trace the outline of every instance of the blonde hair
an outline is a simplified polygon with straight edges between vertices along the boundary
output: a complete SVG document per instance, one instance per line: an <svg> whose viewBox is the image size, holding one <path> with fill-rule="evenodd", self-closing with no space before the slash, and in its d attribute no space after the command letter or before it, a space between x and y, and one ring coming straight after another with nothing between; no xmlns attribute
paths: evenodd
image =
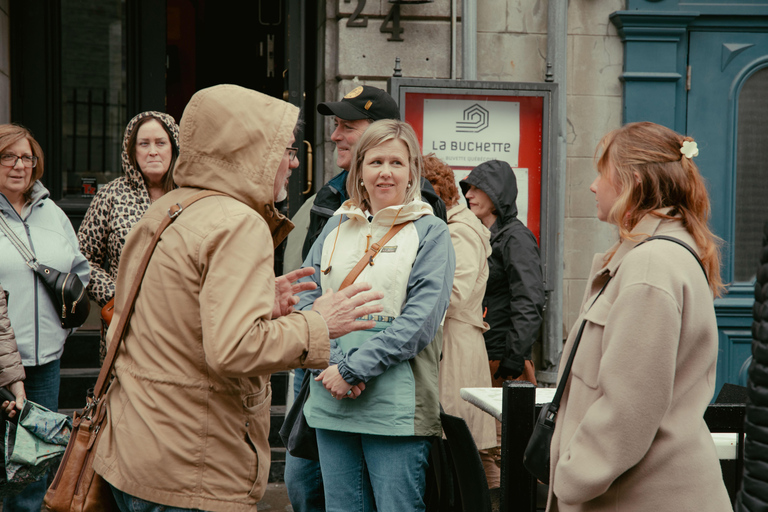
<svg viewBox="0 0 768 512"><path fill-rule="evenodd" d="M620 191L608 215L608 221L618 226L620 239L636 239L629 233L645 215L650 214L667 220L674 217L655 211L667 207L674 207L672 215L679 214L685 227L695 240L714 296L719 297L725 288L721 278L719 249L722 242L708 227L711 210L704 180L692 159L682 155L681 148L684 141L694 141L691 137L681 135L666 127L650 122L629 123L605 135L600 142L595 155L598 172Z"/></svg>
<svg viewBox="0 0 768 512"><path fill-rule="evenodd" d="M42 176L44 172L44 155L41 147L32 134L27 128L17 124L2 124L0 127L0 153L4 152L7 148L19 141L25 139L29 142L33 156L38 158L37 164L32 170L28 187L24 190L23 195L26 201L30 200L33 186Z"/></svg>
<svg viewBox="0 0 768 512"><path fill-rule="evenodd" d="M367 193L361 183L363 163L367 151L378 146L387 141L397 139L402 140L407 147L409 154L409 181L412 185L406 189L405 204L420 198L420 178L422 174L424 165L417 137L410 125L401 121L387 119L373 122L365 131L358 141L353 150L352 161L347 179L347 190L350 198L360 209L368 209L370 205L367 199Z"/></svg>

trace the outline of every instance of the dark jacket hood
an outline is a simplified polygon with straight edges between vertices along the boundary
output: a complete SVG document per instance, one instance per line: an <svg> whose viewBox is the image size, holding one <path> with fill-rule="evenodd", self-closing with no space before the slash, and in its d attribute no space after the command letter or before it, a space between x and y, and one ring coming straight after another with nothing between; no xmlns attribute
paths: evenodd
<svg viewBox="0 0 768 512"><path fill-rule="evenodd" d="M483 163L473 169L467 177L459 183L465 195L471 184L486 193L493 203L502 225L508 224L512 219L517 217L518 211L516 204L516 200L518 193L517 184L514 172L507 162L496 160L492 160Z"/></svg>

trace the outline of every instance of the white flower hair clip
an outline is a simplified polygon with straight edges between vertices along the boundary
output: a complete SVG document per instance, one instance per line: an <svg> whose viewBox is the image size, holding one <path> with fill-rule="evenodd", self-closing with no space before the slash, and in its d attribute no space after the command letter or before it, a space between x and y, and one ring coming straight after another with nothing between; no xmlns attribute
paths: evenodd
<svg viewBox="0 0 768 512"><path fill-rule="evenodd" d="M699 152L696 141L687 141L687 140L683 142L680 152L689 159L698 156Z"/></svg>

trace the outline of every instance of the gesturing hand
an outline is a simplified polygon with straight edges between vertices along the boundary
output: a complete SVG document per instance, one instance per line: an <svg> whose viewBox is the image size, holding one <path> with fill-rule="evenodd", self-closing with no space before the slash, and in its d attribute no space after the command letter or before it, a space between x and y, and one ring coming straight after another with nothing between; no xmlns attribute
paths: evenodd
<svg viewBox="0 0 768 512"><path fill-rule="evenodd" d="M368 304L384 297L382 292L368 292L372 286L367 283L356 283L338 292L328 291L316 299L312 309L323 316L329 331L330 338L335 339L354 331L369 329L375 327L375 321L361 321L357 319L363 316L381 312L384 308L379 304Z"/></svg>
<svg viewBox="0 0 768 512"><path fill-rule="evenodd" d="M294 310L293 306L299 302L299 298L295 295L303 291L316 289L317 285L313 282L308 282L296 283L300 279L312 275L315 269L307 267L295 270L275 279L275 298L272 316L273 319L290 314Z"/></svg>

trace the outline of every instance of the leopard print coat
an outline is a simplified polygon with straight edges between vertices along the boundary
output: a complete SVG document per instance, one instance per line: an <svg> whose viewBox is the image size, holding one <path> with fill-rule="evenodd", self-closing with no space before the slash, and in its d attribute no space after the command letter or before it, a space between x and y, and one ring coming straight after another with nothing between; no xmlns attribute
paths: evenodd
<svg viewBox="0 0 768 512"><path fill-rule="evenodd" d="M146 116L152 116L165 125L172 134L173 151L178 155L179 147L179 127L170 115L154 111L147 111L137 115L126 125L121 156L124 175L112 181L100 189L92 201L78 232L80 250L87 259L91 267L90 280L87 291L91 299L95 301L102 307L114 296L119 260L128 233L141 218L151 204L150 196L140 170L131 165L127 152L128 140L138 121ZM171 167L168 172L174 172Z"/></svg>

